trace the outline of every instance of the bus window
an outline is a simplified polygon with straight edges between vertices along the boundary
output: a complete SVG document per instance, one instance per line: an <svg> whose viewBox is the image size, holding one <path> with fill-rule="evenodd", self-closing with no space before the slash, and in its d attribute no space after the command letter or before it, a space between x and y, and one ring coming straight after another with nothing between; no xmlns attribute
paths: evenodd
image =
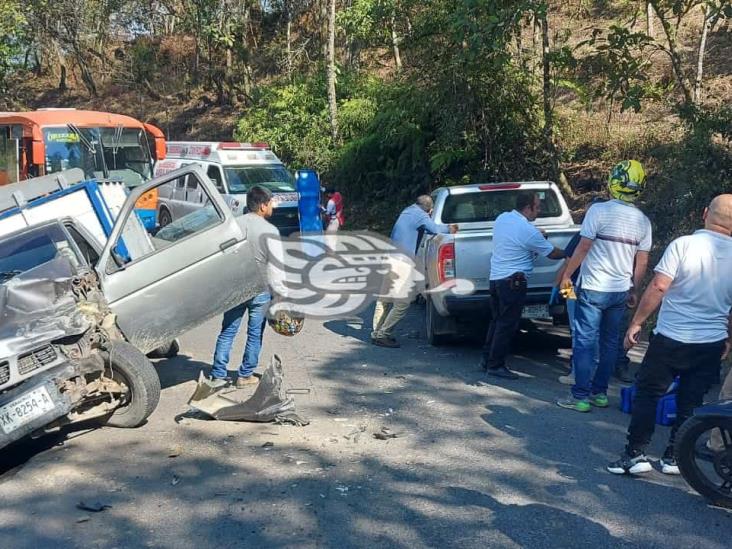
<svg viewBox="0 0 732 549"><path fill-rule="evenodd" d="M128 188L132 188L152 178L152 165L147 144L147 140L144 130L132 128L124 128L120 126L115 128L100 128L101 140L105 163L109 171L110 177L122 180Z"/></svg>

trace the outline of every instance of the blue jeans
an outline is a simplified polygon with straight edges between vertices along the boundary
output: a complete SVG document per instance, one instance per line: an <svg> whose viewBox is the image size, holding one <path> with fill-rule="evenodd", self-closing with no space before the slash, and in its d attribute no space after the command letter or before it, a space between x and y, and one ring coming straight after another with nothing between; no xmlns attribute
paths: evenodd
<svg viewBox="0 0 732 549"><path fill-rule="evenodd" d="M627 292L601 292L579 288L575 316L574 354L575 384L572 388L572 393L575 398L586 399L592 394L605 394L617 360L618 353L619 333L626 308ZM598 343L599 345L599 361L593 377L593 372Z"/></svg>
<svg viewBox="0 0 732 549"><path fill-rule="evenodd" d="M222 379L226 377L231 348L241 325L244 313L248 310L247 339L242 362L238 370L239 377L250 377L258 364L266 320L265 314L272 297L267 291L259 294L226 312L223 317L222 328L217 340L211 374L211 378Z"/></svg>
<svg viewBox="0 0 732 549"><path fill-rule="evenodd" d="M569 322L570 334L572 342L572 355L570 359L570 374L575 373L574 359L575 361L574 355L576 347L575 340L576 329L575 324L577 301L576 299L567 299L566 302L567 311ZM593 368L593 372L595 371L598 361L598 346L596 346ZM624 337L624 332L622 332L622 336ZM622 345L622 338L621 340L621 347Z"/></svg>

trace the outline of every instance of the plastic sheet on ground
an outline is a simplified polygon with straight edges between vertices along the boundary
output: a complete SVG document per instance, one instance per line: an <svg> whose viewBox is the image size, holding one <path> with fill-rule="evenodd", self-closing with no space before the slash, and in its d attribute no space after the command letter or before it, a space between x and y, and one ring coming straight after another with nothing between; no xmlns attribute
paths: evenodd
<svg viewBox="0 0 732 549"><path fill-rule="evenodd" d="M209 380L201 372L198 384L189 402L190 407L218 420L232 421L271 422L301 426L308 425L309 421L296 413L294 398L286 396L283 386L283 367L279 357L275 354L260 380L254 393L250 398L242 402L229 397L230 392L226 386L217 386Z"/></svg>

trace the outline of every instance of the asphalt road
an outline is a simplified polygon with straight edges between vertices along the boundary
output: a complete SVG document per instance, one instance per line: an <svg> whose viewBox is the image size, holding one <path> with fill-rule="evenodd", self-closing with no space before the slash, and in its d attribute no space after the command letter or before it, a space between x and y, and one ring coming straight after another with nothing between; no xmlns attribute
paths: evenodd
<svg viewBox="0 0 732 549"><path fill-rule="evenodd" d="M267 332L263 358L276 351L284 359L286 387L310 390L295 396L300 413L312 420L308 427L216 422L189 416L187 403L199 371L208 368L219 321L211 322L183 337L181 357L156 363L164 386L161 404L145 426L136 430L101 429L51 436L2 452L0 468L0 548L70 547L377 547L665 547L727 548L732 538L732 513L709 507L679 479L655 472L642 479L611 476L603 466L621 450L628 417L617 410L618 386L610 390L612 408L584 415L556 408L553 399L567 388L555 381L567 365L556 350L569 345L562 333L522 333L512 365L523 378L482 386L478 346L465 343L437 349L428 346L420 329L421 310L415 306L401 328L401 350L380 349L367 344L368 328L359 321L308 322L303 333L291 339ZM81 501L112 506L98 514L77 509ZM659 429L651 454L659 457L667 429ZM385 426L399 437L380 441L372 436Z"/></svg>

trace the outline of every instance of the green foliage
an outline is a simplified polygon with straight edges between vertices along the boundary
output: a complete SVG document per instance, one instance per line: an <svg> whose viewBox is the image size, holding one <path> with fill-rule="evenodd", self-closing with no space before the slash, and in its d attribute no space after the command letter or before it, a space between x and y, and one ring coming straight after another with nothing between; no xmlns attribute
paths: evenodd
<svg viewBox="0 0 732 549"><path fill-rule="evenodd" d="M287 162L292 164L293 168L302 167L316 167L321 170L328 170L333 160L333 153L328 129L329 125L324 81L318 77L298 81L294 83L275 83L271 85L259 87L256 91L253 105L244 112L235 132L235 137L243 141L262 141L270 143L274 150Z"/></svg>
<svg viewBox="0 0 732 549"><path fill-rule="evenodd" d="M648 51L653 42L652 38L642 32L634 32L624 26L612 25L606 33L596 28L591 38L584 42L580 43L580 47L587 46L593 47L595 53L586 60L592 76L596 76L595 97L603 98L611 103L619 103L622 111L631 109L637 113L642 109L642 100L655 95L653 85L649 84L648 73L652 64Z"/></svg>
<svg viewBox="0 0 732 549"><path fill-rule="evenodd" d="M21 10L20 2L13 0L3 0L0 4L0 92L6 92L7 78L14 68L19 62L27 32L26 25L26 21Z"/></svg>
<svg viewBox="0 0 732 549"><path fill-rule="evenodd" d="M697 115L696 123L679 144L659 146L652 153L657 163L656 168L644 197L643 208L653 221L655 239L660 249L674 238L689 233L702 226L701 214L714 196L723 193L732 193L732 110L727 106Z"/></svg>

